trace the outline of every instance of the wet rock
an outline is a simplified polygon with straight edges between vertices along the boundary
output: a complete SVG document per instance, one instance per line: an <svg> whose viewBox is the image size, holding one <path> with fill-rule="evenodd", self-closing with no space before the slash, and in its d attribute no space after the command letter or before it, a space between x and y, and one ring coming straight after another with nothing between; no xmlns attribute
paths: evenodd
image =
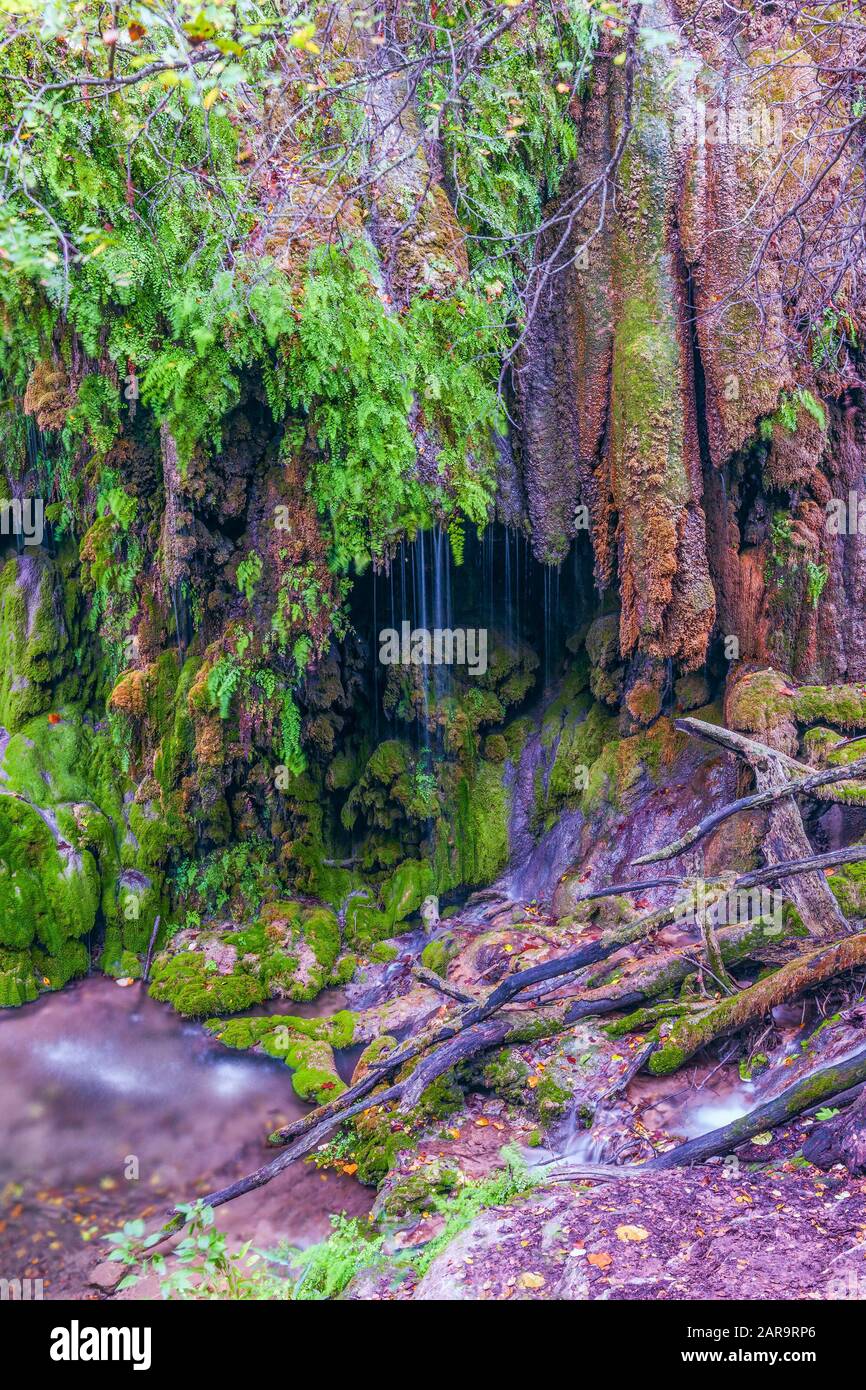
<svg viewBox="0 0 866 1390"><path fill-rule="evenodd" d="M88 1282L94 1287L106 1293L113 1293L124 1276L128 1272L125 1266L120 1262L104 1261L98 1265L91 1271Z"/></svg>

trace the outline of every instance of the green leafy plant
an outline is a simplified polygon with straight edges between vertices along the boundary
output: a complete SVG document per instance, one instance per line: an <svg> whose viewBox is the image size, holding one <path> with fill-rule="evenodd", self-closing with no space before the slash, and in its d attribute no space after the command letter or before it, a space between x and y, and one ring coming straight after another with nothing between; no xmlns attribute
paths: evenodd
<svg viewBox="0 0 866 1390"><path fill-rule="evenodd" d="M817 607L829 577L829 570L826 564L818 565L809 560L806 565L807 583L807 597L813 608Z"/></svg>

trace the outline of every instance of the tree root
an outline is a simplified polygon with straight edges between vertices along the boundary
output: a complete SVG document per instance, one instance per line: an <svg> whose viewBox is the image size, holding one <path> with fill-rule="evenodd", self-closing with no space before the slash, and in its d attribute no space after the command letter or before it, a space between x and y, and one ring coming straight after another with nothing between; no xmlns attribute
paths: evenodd
<svg viewBox="0 0 866 1390"><path fill-rule="evenodd" d="M763 804L768 806L767 827L761 847L769 866L809 860L812 852L795 798L796 794L851 777L853 773L866 768L866 758L842 768L846 777L839 777L840 768L813 773L806 766L767 746L733 731L692 718L676 720L677 729L716 743L744 758L754 774L758 790L756 795L730 804L706 818L665 850L640 858L636 863L654 862L679 852L736 811ZM815 937L834 936L846 928L845 922L825 878L816 870L805 870L786 890L809 931ZM798 782L790 781L790 772L806 774Z"/></svg>

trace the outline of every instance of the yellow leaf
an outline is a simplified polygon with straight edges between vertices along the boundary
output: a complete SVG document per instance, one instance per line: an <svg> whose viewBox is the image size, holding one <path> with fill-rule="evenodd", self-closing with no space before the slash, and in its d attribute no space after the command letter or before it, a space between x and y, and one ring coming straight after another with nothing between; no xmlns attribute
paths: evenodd
<svg viewBox="0 0 866 1390"><path fill-rule="evenodd" d="M546 1281L543 1275L531 1272L525 1272L518 1277L518 1286L527 1289L539 1289L545 1286Z"/></svg>
<svg viewBox="0 0 866 1390"><path fill-rule="evenodd" d="M293 35L290 41L291 45L297 48L304 48L313 38L316 32L316 28L314 24L306 24L299 28Z"/></svg>
<svg viewBox="0 0 866 1390"><path fill-rule="evenodd" d="M210 110L220 96L220 90L216 87L209 90L206 94L203 100L203 106L205 110Z"/></svg>
<svg viewBox="0 0 866 1390"><path fill-rule="evenodd" d="M490 1122L487 1118L481 1117L475 1121L476 1127L485 1127L489 1126Z"/></svg>
<svg viewBox="0 0 866 1390"><path fill-rule="evenodd" d="M641 1226L625 1224L617 1227L615 1233L618 1239L623 1242L641 1242L649 1238L650 1232Z"/></svg>

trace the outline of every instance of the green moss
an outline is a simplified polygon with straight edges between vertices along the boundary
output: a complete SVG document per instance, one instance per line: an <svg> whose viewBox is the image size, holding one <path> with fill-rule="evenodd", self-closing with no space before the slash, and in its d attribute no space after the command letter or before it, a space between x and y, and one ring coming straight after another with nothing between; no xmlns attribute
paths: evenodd
<svg viewBox="0 0 866 1390"><path fill-rule="evenodd" d="M253 1004L263 1002L267 996L267 989L261 981L245 971L239 970L223 975L208 969L208 962L202 952L184 952L157 962L153 970L149 993L156 1000L169 1003L181 1014L188 1017L204 1017L222 1013L239 1012Z"/></svg>
<svg viewBox="0 0 866 1390"><path fill-rule="evenodd" d="M86 851L79 855L68 849L58 848L51 828L31 805L9 796L0 795L0 945L23 949L35 941L51 955L59 955L69 938L77 939L89 933L95 922L100 895L98 870L92 855Z"/></svg>
<svg viewBox="0 0 866 1390"><path fill-rule="evenodd" d="M276 1056L284 1056L285 1063L293 1070L292 1081L293 1088L300 1099L320 1105L339 1096L347 1088L337 1073L331 1046L323 1041L300 1036L290 1042L288 1047L284 1052L281 1037L272 1034L262 1040L263 1049Z"/></svg>
<svg viewBox="0 0 866 1390"><path fill-rule="evenodd" d="M846 685L832 686L801 686L793 696L793 707L797 720L802 723L828 723L845 730L866 729L866 691L862 686Z"/></svg>
<svg viewBox="0 0 866 1390"><path fill-rule="evenodd" d="M441 977L446 978L449 963L456 953L457 949L456 938L449 934L439 937L427 943L422 952L421 964Z"/></svg>
<svg viewBox="0 0 866 1390"><path fill-rule="evenodd" d="M105 973L115 978L127 978L138 979L142 977L143 969L139 956L128 950L121 950L119 957L106 958L105 951L99 965Z"/></svg>
<svg viewBox="0 0 866 1390"><path fill-rule="evenodd" d="M866 862L841 865L828 878L828 884L845 917L858 919L866 916Z"/></svg>
<svg viewBox="0 0 866 1390"><path fill-rule="evenodd" d="M527 1080L531 1070L514 1048L505 1048L485 1066L483 1073L484 1085L510 1104L517 1104L523 1099Z"/></svg>
<svg viewBox="0 0 866 1390"><path fill-rule="evenodd" d="M28 950L16 951L0 949L0 1007L14 1007L38 998L39 983L35 974L32 955Z"/></svg>
<svg viewBox="0 0 866 1390"><path fill-rule="evenodd" d="M487 736L484 743L484 757L490 761L498 763L504 762L509 756L509 745L503 734L492 734Z"/></svg>
<svg viewBox="0 0 866 1390"><path fill-rule="evenodd" d="M62 602L56 592L57 577L53 567L40 555L24 555L10 557L0 569L0 649L4 653L0 674L0 724L14 734L32 717L76 696L76 682Z"/></svg>
<svg viewBox="0 0 866 1390"><path fill-rule="evenodd" d="M371 948L369 954L370 960L379 963L385 963L395 960L399 954L399 948L388 942L375 942Z"/></svg>
<svg viewBox="0 0 866 1390"><path fill-rule="evenodd" d="M673 1003L658 1005L652 1008L640 1008L608 1025L603 1030L608 1037L615 1039L637 1031L644 1031L650 1028L663 1018L678 1017L683 1011L682 1004Z"/></svg>
<svg viewBox="0 0 866 1390"><path fill-rule="evenodd" d="M353 899L348 905L346 913L346 934L349 941L368 952L374 943L393 936L408 925L407 919L418 911L425 897L436 891L433 867L427 860L404 860L379 888L378 901L360 898Z"/></svg>
<svg viewBox="0 0 866 1390"><path fill-rule="evenodd" d="M349 953L338 958L332 970L327 982L330 986L341 987L349 983L355 975L358 965L357 957Z"/></svg>
<svg viewBox="0 0 866 1390"><path fill-rule="evenodd" d="M502 765L482 761L473 775L459 775L455 796L453 834L449 847L454 884L476 885L491 883L507 862L509 846L508 829L510 810L510 794L505 786ZM439 891L452 884L439 883Z"/></svg>
<svg viewBox="0 0 866 1390"><path fill-rule="evenodd" d="M568 721L562 729L547 784L547 793L543 803L547 815L563 804L586 806L592 797L590 789L597 790L600 778L593 779L594 766L600 759L606 744L617 739L617 721L605 711L601 704L593 703L583 718L576 711L576 717Z"/></svg>
<svg viewBox="0 0 866 1390"><path fill-rule="evenodd" d="M547 1072L534 1090L534 1097L541 1119L547 1126L563 1115L567 1106L572 1098L572 1092L567 1088L559 1083Z"/></svg>
<svg viewBox="0 0 866 1390"><path fill-rule="evenodd" d="M415 1172L395 1175L392 1181L384 1188L377 1201L375 1211L377 1219L385 1227L405 1222L410 1217L435 1208L436 1199L446 1198L466 1182L459 1169L450 1168L442 1160L436 1159Z"/></svg>

